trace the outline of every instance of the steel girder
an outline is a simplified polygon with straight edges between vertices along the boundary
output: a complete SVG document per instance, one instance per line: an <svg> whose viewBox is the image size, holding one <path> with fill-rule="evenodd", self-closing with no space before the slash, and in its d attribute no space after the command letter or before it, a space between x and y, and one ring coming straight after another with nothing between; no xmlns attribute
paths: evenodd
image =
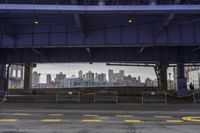
<svg viewBox="0 0 200 133"><path fill-rule="evenodd" d="M151 46L200 46L200 39L198 36L200 33L200 22L193 22L185 23L185 21L179 20L171 20L171 24L167 28L163 29L161 33L159 33L155 39L155 35L163 25L159 22L153 23L136 24L130 25L122 25L102 24L95 26L87 27L87 38L81 36L82 32L75 24L73 25L59 24L61 25L33 25L35 26L27 25L17 25L16 28L18 38L15 42L7 38L7 36L1 36L2 43L0 44L0 48L42 48L55 47L53 48L62 47L129 47L142 46L142 47ZM185 20L190 21L192 20Z"/></svg>
<svg viewBox="0 0 200 133"><path fill-rule="evenodd" d="M147 47L142 53L138 55L138 51L140 50L140 47L94 47L96 48L91 48L88 50L85 48L37 48L36 50L43 54L40 54L35 52L30 48L21 48L13 50L9 48L1 49L0 50L0 56L5 58L5 62L8 63L39 63L58 62L56 63L63 62L91 62L89 63L96 62L153 62L151 63L160 62L175 63L179 61L181 58L182 62L189 63L200 62L200 56L199 51L198 51L191 53L187 52L196 48L194 47ZM92 52L92 54L87 54L89 53L88 51Z"/></svg>
<svg viewBox="0 0 200 133"><path fill-rule="evenodd" d="M153 13L157 14L162 13L168 13L172 12L179 13L199 13L200 11L200 5L152 5L132 5L104 6L97 6L73 5L48 5L30 4L0 4L0 12L3 13L20 13L35 13L33 12L41 13L39 12L45 13L43 12L50 13L48 12L55 13L61 13L70 14L74 13L85 14L121 14L144 13Z"/></svg>

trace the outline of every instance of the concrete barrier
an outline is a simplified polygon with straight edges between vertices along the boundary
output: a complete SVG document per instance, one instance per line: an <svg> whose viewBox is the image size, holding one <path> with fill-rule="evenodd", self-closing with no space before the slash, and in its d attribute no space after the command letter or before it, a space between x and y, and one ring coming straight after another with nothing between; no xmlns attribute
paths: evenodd
<svg viewBox="0 0 200 133"><path fill-rule="evenodd" d="M167 103L167 94L163 91L144 91L142 94L142 104L145 102L163 102Z"/></svg>
<svg viewBox="0 0 200 133"><path fill-rule="evenodd" d="M0 91L0 103L3 103L7 101L7 93L8 95L7 91Z"/></svg>
<svg viewBox="0 0 200 133"><path fill-rule="evenodd" d="M97 91L103 91L101 90L110 91L117 91L119 96L141 96L141 93L145 90L144 87L140 86L142 87L126 86L106 86L102 87L85 87L67 88L32 88L33 95L34 94L40 94L38 95L47 94L56 94L58 92L69 91L71 90L78 91L82 94L83 93L93 93ZM23 94L23 89L21 88L12 88L14 89L9 89L8 92L9 95L18 95ZM156 91L160 91L163 89L156 87L145 87L147 91L153 91L158 90Z"/></svg>
<svg viewBox="0 0 200 133"><path fill-rule="evenodd" d="M200 102L200 91L194 91L193 94L193 103L196 104L198 102Z"/></svg>
<svg viewBox="0 0 200 133"><path fill-rule="evenodd" d="M114 91L106 91L102 90L104 91L98 91L94 93L94 104L98 101L105 101L103 102L111 101L115 102L117 105L118 101L118 92Z"/></svg>
<svg viewBox="0 0 200 133"><path fill-rule="evenodd" d="M78 103L79 105L80 101L80 92L78 91L66 91L62 92L57 92L56 95L56 103L58 103L60 101L74 101Z"/></svg>

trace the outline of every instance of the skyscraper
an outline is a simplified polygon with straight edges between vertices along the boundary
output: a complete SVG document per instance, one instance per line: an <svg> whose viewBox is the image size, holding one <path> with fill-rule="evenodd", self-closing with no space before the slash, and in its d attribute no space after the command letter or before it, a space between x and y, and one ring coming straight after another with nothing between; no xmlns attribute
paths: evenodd
<svg viewBox="0 0 200 133"><path fill-rule="evenodd" d="M108 72L108 76L109 82L113 82L114 75L112 74L114 74L113 70L109 69Z"/></svg>
<svg viewBox="0 0 200 133"><path fill-rule="evenodd" d="M98 82L98 75L100 74L96 73L95 74L95 82Z"/></svg>
<svg viewBox="0 0 200 133"><path fill-rule="evenodd" d="M102 74L98 74L97 81L101 83L106 82L106 74L104 73L100 73Z"/></svg>
<svg viewBox="0 0 200 133"><path fill-rule="evenodd" d="M78 78L83 79L83 71L80 70L78 73Z"/></svg>
<svg viewBox="0 0 200 133"><path fill-rule="evenodd" d="M141 80L141 77L139 75L138 77L138 81L140 84Z"/></svg>
<svg viewBox="0 0 200 133"><path fill-rule="evenodd" d="M46 77L46 82L48 86L50 84L52 79L51 78L51 74L47 74Z"/></svg>
<svg viewBox="0 0 200 133"><path fill-rule="evenodd" d="M120 70L119 73L121 81L122 80L124 79L124 70Z"/></svg>
<svg viewBox="0 0 200 133"><path fill-rule="evenodd" d="M90 70L87 74L86 72L86 79L90 82L94 82L94 72L93 74Z"/></svg>
<svg viewBox="0 0 200 133"><path fill-rule="evenodd" d="M32 83L34 87L36 85L39 84L40 80L40 76L41 74L35 71L32 73Z"/></svg>
<svg viewBox="0 0 200 133"><path fill-rule="evenodd" d="M57 82L61 82L66 78L66 74L63 74L61 71L60 74L56 74L55 82L56 81Z"/></svg>

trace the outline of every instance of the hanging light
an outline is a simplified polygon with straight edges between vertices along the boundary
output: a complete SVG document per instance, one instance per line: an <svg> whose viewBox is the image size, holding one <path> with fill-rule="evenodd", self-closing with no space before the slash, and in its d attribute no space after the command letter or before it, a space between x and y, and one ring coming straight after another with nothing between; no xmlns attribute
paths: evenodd
<svg viewBox="0 0 200 133"><path fill-rule="evenodd" d="M105 0L99 0L98 3L99 6L104 6L105 4Z"/></svg>
<svg viewBox="0 0 200 133"><path fill-rule="evenodd" d="M37 17L34 18L34 23L37 24L39 24L39 18Z"/></svg>
<svg viewBox="0 0 200 133"><path fill-rule="evenodd" d="M130 15L128 17L128 23L132 23L133 21L133 17L134 16Z"/></svg>

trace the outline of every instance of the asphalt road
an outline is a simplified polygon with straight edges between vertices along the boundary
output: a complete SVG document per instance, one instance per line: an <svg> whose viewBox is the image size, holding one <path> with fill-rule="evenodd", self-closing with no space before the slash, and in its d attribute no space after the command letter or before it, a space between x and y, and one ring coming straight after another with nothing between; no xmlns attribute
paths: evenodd
<svg viewBox="0 0 200 133"><path fill-rule="evenodd" d="M115 105L111 104L89 105L60 104L58 105L52 104L24 104L0 104L0 133L200 133L200 114L199 105L141 105L127 104Z"/></svg>

